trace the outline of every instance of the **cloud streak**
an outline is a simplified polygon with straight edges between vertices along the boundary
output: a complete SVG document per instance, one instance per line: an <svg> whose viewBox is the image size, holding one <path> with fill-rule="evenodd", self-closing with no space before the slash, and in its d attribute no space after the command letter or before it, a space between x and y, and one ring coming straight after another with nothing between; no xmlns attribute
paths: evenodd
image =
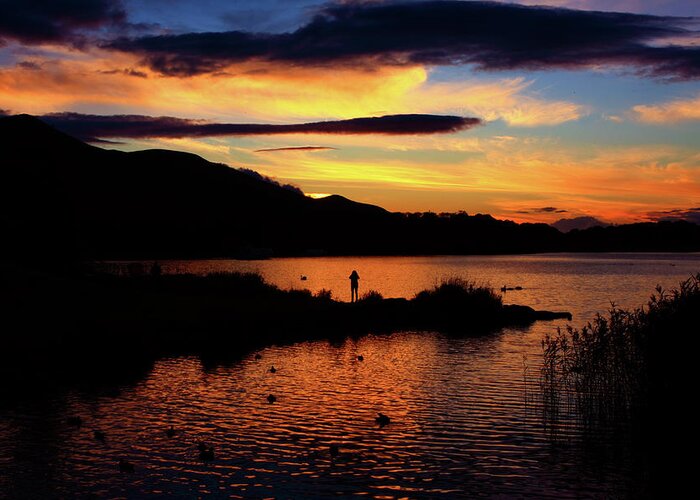
<svg viewBox="0 0 700 500"><path fill-rule="evenodd" d="M275 148L259 149L254 151L255 153L268 152L286 152L290 151L297 152L305 152L321 151L336 150L339 148L320 146L297 146L295 147L283 147Z"/></svg>
<svg viewBox="0 0 700 500"><path fill-rule="evenodd" d="M597 66L626 66L641 75L671 79L692 79L700 77L700 48L691 44L662 44L663 39L678 40L693 34L695 20L691 18L573 10L560 8L534 7L493 2L431 1L352 2L327 5L306 25L291 33L278 34L237 31L123 38L110 43L107 47L140 55L153 70L167 75L182 76L223 71L229 65L251 61L261 61L306 66L333 64L430 65L472 65L481 70L510 70L579 69Z"/></svg>
<svg viewBox="0 0 700 500"><path fill-rule="evenodd" d="M569 210L562 209L555 207L547 206L549 207L541 207L533 208L525 210L519 210L515 213L524 214L540 214L561 213L565 213Z"/></svg>
<svg viewBox="0 0 700 500"><path fill-rule="evenodd" d="M65 112L48 114L40 118L59 129L86 140L109 138L167 138L296 134L403 135L418 135L452 133L472 128L481 124L481 120L476 118L440 115L415 114L393 115L294 124L213 123L204 121L171 117L154 117L139 115L118 115L104 116Z"/></svg>
<svg viewBox="0 0 700 500"><path fill-rule="evenodd" d="M675 209L664 211L649 212L648 218L653 221L678 221L682 220L698 224L700 224L700 207L692 207L694 208L682 209Z"/></svg>

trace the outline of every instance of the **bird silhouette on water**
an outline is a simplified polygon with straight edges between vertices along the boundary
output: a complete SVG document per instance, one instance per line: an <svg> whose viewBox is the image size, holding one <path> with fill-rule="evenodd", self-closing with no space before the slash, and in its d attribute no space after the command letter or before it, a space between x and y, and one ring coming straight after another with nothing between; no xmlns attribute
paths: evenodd
<svg viewBox="0 0 700 500"><path fill-rule="evenodd" d="M357 361L364 361L364 356L362 355L358 355L357 357Z"/></svg>
<svg viewBox="0 0 700 500"><path fill-rule="evenodd" d="M133 464L123 459L120 459L118 465L120 472L128 473L132 473L136 470Z"/></svg>
<svg viewBox="0 0 700 500"><path fill-rule="evenodd" d="M340 455L340 449L338 445L336 444L331 444L329 447L329 452L331 457L334 458Z"/></svg>
<svg viewBox="0 0 700 500"><path fill-rule="evenodd" d="M271 366L270 371L269 369L270 373L276 373L277 369L273 366L275 365Z"/></svg>
<svg viewBox="0 0 700 500"><path fill-rule="evenodd" d="M272 394L270 394L267 398L268 402L271 404L275 402L276 402L277 398Z"/></svg>
<svg viewBox="0 0 700 500"><path fill-rule="evenodd" d="M209 446L204 443L200 442L198 445L199 455L199 459L206 462L213 461L215 457L214 450L214 446Z"/></svg>
<svg viewBox="0 0 700 500"><path fill-rule="evenodd" d="M175 436L177 432L172 425L165 431L167 437L170 438L174 437Z"/></svg>
<svg viewBox="0 0 700 500"><path fill-rule="evenodd" d="M391 419L386 415L382 414L384 413L379 412L378 415L375 420L377 424L381 427L383 427L391 423Z"/></svg>

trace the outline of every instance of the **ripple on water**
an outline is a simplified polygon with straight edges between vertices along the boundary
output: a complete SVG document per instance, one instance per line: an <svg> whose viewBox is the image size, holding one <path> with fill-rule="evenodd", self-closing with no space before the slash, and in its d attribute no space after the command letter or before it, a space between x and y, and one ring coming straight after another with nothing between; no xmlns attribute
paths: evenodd
<svg viewBox="0 0 700 500"><path fill-rule="evenodd" d="M536 403L527 401L522 353L536 355L538 330L508 330L488 338L474 339L455 338L433 333L408 333L366 337L341 343L311 342L265 348L259 361L251 356L231 365L205 369L196 357L184 357L160 360L145 380L109 396L74 392L57 397L45 408L21 407L7 413L0 430L0 459L7 463L19 464L45 476L56 492L126 496L158 493L171 496L292 496L356 494L387 498L485 494L550 496L556 497L609 492L625 466L610 470L601 482L601 468L587 463L568 446L553 452ZM6 490L42 488L18 470L11 470ZM215 448L215 461L201 462L197 446L201 441ZM137 468L133 474L119 473L116 464L120 458L126 458ZM85 423L78 429L65 425L66 415L81 415ZM391 416L391 423L383 428L374 422L378 411ZM94 428L106 432L104 444L92 437ZM173 438L165 434L171 424L178 431ZM339 456L331 456L330 445L339 446ZM571 443L577 439L576 431L568 428ZM266 398L271 392L278 400L271 405ZM25 451L36 456L16 458ZM273 364L279 371L270 374L269 367ZM365 361L356 361L361 352Z"/></svg>
<svg viewBox="0 0 700 500"><path fill-rule="evenodd" d="M621 496L630 478L630 453L611 444L620 437L609 430L593 451L581 445L583 433L574 419L545 430L536 387L541 338L566 322L541 322L526 330L511 329L478 339L449 337L433 333L407 333L351 339L338 343L318 341L265 348L257 361L253 355L228 365L204 367L197 357L161 359L142 382L105 393L74 392L27 400L9 408L0 406L0 492L10 492L10 497L136 497L151 493L171 497L307 497L345 494L382 498L451 496L532 496L540 498ZM298 275L309 275L303 287L332 290L335 297L346 297L348 270L359 269L363 287L376 289L386 296L408 297L448 276L463 276L482 282L524 286L524 290L506 294L504 300L543 309L572 311L577 326L615 302L628 307L642 304L656 284L670 287L700 270L699 254L573 254L524 256L277 259L263 262L217 261L163 262L164 272L258 271L279 287L299 287ZM199 442L215 447L215 461L199 461ZM136 466L133 474L119 473L116 463L124 457ZM392 423L381 429L375 422L378 411L390 415ZM65 424L69 415L80 415L85 423L79 429ZM93 439L95 428L107 433L104 444ZM179 432L170 439L164 432L172 424ZM330 445L339 445L339 456L331 456ZM271 405L266 399L270 393L278 399Z"/></svg>

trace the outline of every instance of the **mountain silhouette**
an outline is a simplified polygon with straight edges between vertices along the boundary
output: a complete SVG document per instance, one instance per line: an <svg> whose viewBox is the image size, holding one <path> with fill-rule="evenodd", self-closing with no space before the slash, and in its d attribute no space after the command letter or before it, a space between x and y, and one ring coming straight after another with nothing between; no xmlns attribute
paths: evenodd
<svg viewBox="0 0 700 500"><path fill-rule="evenodd" d="M579 216L581 217L567 218L562 218L553 223L552 226L556 228L561 232L566 233L575 229L587 229L598 226L603 227L609 226L610 225L594 217L588 216Z"/></svg>
<svg viewBox="0 0 700 500"><path fill-rule="evenodd" d="M700 226L682 222L652 224L639 229L619 232L623 227L593 228L604 232L573 231L565 235L547 224L518 224L479 214L392 213L376 206L356 202L337 195L314 200L300 192L222 164L209 162L194 154L163 150L126 152L104 149L84 143L28 115L0 116L0 139L2 188L0 206L0 228L5 236L2 257L45 261L96 258L231 257L262 254L287 255L416 254L466 254L521 253L568 250L636 250L624 240L630 235L639 249L700 249ZM659 233L653 228L665 224L664 239L645 240L645 234Z"/></svg>

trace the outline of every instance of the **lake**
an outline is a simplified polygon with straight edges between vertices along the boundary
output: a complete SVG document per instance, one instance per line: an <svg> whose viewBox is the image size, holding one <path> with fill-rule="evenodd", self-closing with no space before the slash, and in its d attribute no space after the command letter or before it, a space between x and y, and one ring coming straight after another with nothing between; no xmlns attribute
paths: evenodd
<svg viewBox="0 0 700 500"><path fill-rule="evenodd" d="M355 268L360 275L360 294L372 289L387 297L409 297L447 277L464 277L495 286L524 287L504 294L505 301L542 309L571 311L574 321L539 322L526 329L508 329L479 338L424 332L402 332L389 335L367 335L338 342L316 341L270 347L223 363L191 357L162 358L131 379L78 386L0 403L0 490L10 498L97 497L131 498L148 495L188 498L199 497L306 498L333 496L364 496L370 498L499 497L563 498L626 496L639 487L634 454L618 441L625 432L601 429L596 437L579 428L574 415L558 429L544 428L537 387L542 336L566 325L580 326L613 303L629 307L643 304L658 284L668 288L700 271L700 254L553 254L520 256L485 256L292 258L257 261L210 260L161 262L164 272L255 271L282 288L327 289L340 300L349 300L349 273ZM216 457L211 463L199 460L196 446L201 441L214 446ZM137 469L131 474L118 472L118 459L127 458ZM374 421L378 411L391 417L391 423L381 429ZM72 415L80 415L84 423L78 428L65 422ZM94 429L106 432L105 443L93 438ZM164 433L171 424L178 432L172 439ZM125 270L127 263L111 263L112 269ZM331 444L339 445L339 456L330 455ZM278 397L274 404L267 401L269 393Z"/></svg>

